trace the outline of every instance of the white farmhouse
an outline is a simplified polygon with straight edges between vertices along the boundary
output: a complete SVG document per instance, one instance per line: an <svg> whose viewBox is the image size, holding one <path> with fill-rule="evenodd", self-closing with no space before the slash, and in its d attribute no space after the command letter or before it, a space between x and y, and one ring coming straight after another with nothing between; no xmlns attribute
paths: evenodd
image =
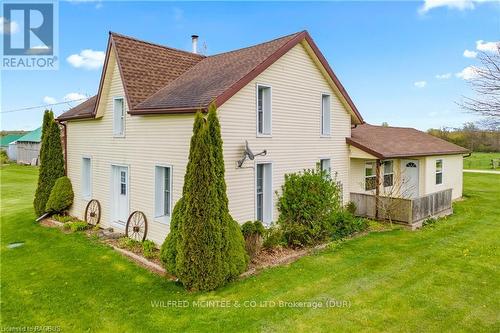
<svg viewBox="0 0 500 333"><path fill-rule="evenodd" d="M172 208L181 195L194 116L197 110L205 111L212 100L217 105L221 123L230 213L239 222L258 219L268 224L277 219L275 191L279 191L285 174L315 167L318 163L342 184L344 202L351 200L351 192L366 192L354 184L358 181L365 181L367 162L391 158L363 148L351 135L351 129L357 126L356 133L366 126L359 112L307 31L303 31L261 44L211 56L205 56L150 43L110 32L105 63L97 95L61 115L58 120L64 127L67 170L75 191L75 201L70 213L83 219L87 203L92 199L99 200L102 226L123 230L128 217L134 211L142 211L148 220L148 238L161 245L168 232ZM416 197L453 185L453 197L461 197L461 156L468 151L455 146L456 166L452 168L446 158L442 158L443 187L431 186L427 177L434 177L432 160L420 162L422 188ZM267 151L267 155L261 155L238 166L245 147L245 140L254 152Z"/></svg>

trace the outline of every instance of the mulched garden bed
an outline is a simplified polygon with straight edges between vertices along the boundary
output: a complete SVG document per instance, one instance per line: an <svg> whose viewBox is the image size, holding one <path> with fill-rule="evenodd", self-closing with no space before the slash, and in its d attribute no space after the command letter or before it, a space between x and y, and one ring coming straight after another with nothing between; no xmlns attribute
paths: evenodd
<svg viewBox="0 0 500 333"><path fill-rule="evenodd" d="M131 245L124 246L124 242L119 240L125 235L113 232L111 229L89 229L85 231L88 236L98 236L101 241L139 265L154 273L175 281L176 277L166 272L159 257L159 249L155 249L150 257L146 258L143 253L143 249L140 243L130 246ZM313 247L299 248L278 247L270 249L263 249L257 254L252 259L247 270L239 276L244 279L249 276L257 274L266 269L273 267L289 264L312 252L326 248L331 242L327 242ZM42 226L53 228L58 228L67 233L71 232L64 229L64 223L48 218L39 221ZM386 231L390 229L386 226L379 225L378 229L374 228L353 235L348 238L353 238L361 236L371 232L375 232Z"/></svg>

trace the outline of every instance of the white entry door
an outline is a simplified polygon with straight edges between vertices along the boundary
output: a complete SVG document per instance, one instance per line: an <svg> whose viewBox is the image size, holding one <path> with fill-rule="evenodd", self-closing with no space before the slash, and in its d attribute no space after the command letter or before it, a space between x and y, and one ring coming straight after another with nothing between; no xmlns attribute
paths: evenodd
<svg viewBox="0 0 500 333"><path fill-rule="evenodd" d="M403 197L410 198L415 198L419 196L419 160L402 160L402 180L403 184L402 188L403 194L402 192Z"/></svg>
<svg viewBox="0 0 500 333"><path fill-rule="evenodd" d="M112 197L112 216L113 222L124 224L126 223L129 213L129 201L128 197L129 187L128 167L120 166L112 166L112 183L111 187Z"/></svg>

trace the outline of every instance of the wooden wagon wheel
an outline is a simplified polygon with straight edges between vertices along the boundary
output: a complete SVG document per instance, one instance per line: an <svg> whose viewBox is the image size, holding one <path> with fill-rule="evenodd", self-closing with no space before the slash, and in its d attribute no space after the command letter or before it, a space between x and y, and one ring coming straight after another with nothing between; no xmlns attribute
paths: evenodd
<svg viewBox="0 0 500 333"><path fill-rule="evenodd" d="M147 221L146 217L144 213L140 211L134 211L129 217L127 221L126 228L126 236L134 240L143 242L146 238L147 232Z"/></svg>
<svg viewBox="0 0 500 333"><path fill-rule="evenodd" d="M88 203L85 210L85 222L91 225L95 225L99 224L101 216L101 207L99 201L93 199L88 202Z"/></svg>

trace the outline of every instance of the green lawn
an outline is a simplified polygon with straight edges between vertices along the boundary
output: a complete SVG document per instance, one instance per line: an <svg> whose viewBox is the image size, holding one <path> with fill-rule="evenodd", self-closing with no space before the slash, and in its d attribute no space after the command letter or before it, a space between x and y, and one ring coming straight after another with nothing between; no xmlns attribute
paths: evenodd
<svg viewBox="0 0 500 333"><path fill-rule="evenodd" d="M342 245L302 259L288 266L271 269L243 281L234 282L216 292L188 294L178 285L161 278L131 263L109 248L81 234L64 234L58 230L44 228L34 223L32 200L36 179L36 169L30 167L8 166L1 169L1 327L47 325L60 326L62 331L150 332L161 331L304 331L356 331L441 332L445 331L496 332L500 331L500 284L499 257L500 175L464 174L466 200L455 204L455 216L439 222L435 227L415 232L396 230L371 234L348 241ZM262 307L246 307L244 301L266 302L320 301L331 299L350 302L348 307L316 308L267 307L261 302ZM151 307L151 301L189 301L213 300L239 302L240 306L210 308L190 307ZM24 240L25 246L8 250L6 244Z"/></svg>
<svg viewBox="0 0 500 333"><path fill-rule="evenodd" d="M491 161L493 159L500 159L500 153L489 153L473 152L471 156L464 158L464 169L477 169L492 170L492 166ZM500 167L495 169L500 170Z"/></svg>

